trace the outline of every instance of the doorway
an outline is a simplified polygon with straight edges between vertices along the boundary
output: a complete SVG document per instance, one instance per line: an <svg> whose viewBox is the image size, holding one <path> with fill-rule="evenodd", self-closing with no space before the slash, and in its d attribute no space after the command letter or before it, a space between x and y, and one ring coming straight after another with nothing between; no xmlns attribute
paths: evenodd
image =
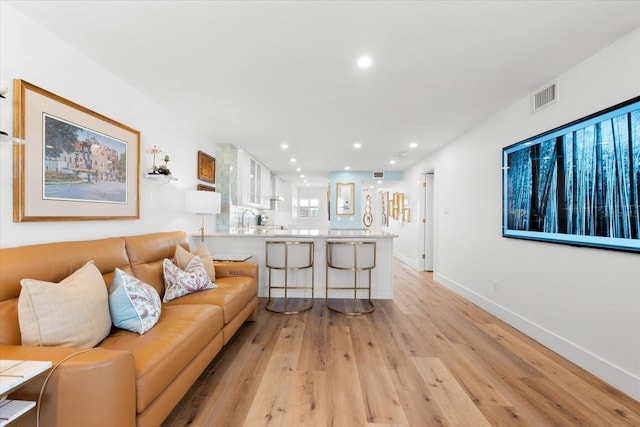
<svg viewBox="0 0 640 427"><path fill-rule="evenodd" d="M435 217L435 174L433 170L422 175L421 180L421 185L422 189L421 193L423 215L421 220L422 252L419 264L422 271L433 271L434 267L434 252L435 248L434 241L434 235L435 229L434 225Z"/></svg>

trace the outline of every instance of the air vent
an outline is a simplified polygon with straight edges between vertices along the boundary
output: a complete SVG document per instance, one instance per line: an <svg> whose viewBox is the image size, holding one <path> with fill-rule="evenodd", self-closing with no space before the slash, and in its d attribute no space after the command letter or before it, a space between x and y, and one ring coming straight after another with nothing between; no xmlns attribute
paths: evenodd
<svg viewBox="0 0 640 427"><path fill-rule="evenodd" d="M384 179L384 171L374 171L373 174L373 179Z"/></svg>
<svg viewBox="0 0 640 427"><path fill-rule="evenodd" d="M543 108L556 102L558 98L558 84L556 80L532 95L532 111L535 112Z"/></svg>

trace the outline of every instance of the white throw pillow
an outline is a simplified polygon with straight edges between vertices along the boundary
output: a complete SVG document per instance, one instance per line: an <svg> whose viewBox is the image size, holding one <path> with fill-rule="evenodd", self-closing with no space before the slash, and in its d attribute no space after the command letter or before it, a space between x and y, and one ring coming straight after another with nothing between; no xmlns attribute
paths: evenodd
<svg viewBox="0 0 640 427"><path fill-rule="evenodd" d="M31 279L20 280L22 287L18 302L18 313L23 345L79 347L94 347L110 333L111 323L108 301L108 293L102 275L93 262L89 262L59 283L55 283Z"/></svg>

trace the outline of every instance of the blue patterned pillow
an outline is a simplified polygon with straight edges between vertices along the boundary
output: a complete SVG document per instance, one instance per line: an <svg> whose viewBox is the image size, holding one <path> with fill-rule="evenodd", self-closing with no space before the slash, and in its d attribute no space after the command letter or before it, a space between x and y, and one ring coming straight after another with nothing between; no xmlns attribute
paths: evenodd
<svg viewBox="0 0 640 427"><path fill-rule="evenodd" d="M218 288L211 280L199 256L194 256L193 258L183 270L174 264L168 259L163 259L163 271L165 286L165 291L163 299L165 303L185 295L204 290Z"/></svg>
<svg viewBox="0 0 640 427"><path fill-rule="evenodd" d="M157 291L150 285L133 276L128 274L117 268L109 291L109 308L113 324L119 328L142 334L149 330L158 322L161 312L161 302Z"/></svg>

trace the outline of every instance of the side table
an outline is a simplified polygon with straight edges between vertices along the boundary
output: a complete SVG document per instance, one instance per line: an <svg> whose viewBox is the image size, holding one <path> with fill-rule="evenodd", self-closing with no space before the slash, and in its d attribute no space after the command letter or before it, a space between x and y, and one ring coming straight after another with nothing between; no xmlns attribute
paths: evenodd
<svg viewBox="0 0 640 427"><path fill-rule="evenodd" d="M0 427L4 426L16 420L35 407L36 402L30 401L11 400L7 398L9 394L45 372L52 367L52 362L48 361L0 360Z"/></svg>

